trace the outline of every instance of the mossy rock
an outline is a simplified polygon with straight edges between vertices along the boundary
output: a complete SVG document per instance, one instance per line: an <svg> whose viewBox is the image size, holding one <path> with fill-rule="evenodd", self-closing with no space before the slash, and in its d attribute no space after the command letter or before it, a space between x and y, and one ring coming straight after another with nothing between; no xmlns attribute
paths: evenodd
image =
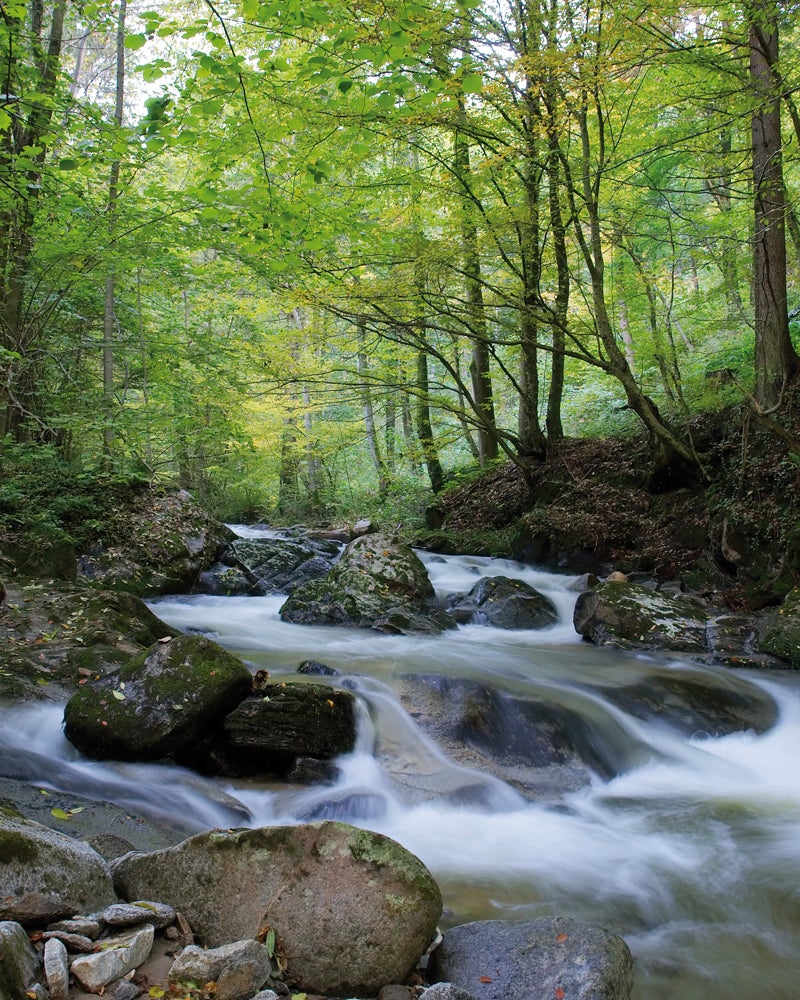
<svg viewBox="0 0 800 1000"><path fill-rule="evenodd" d="M423 564L410 547L387 535L371 534L359 538L350 543L337 564L326 576L296 588L281 608L280 615L283 620L297 624L327 624L360 627L373 627L384 615L398 608L419 612L432 608L434 591Z"/></svg>
<svg viewBox="0 0 800 1000"><path fill-rule="evenodd" d="M796 669L800 669L800 588L791 591L781 606L766 613L759 623L758 636L758 647L760 651L777 657Z"/></svg>
<svg viewBox="0 0 800 1000"><path fill-rule="evenodd" d="M624 582L606 582L580 595L574 611L574 623L576 630L586 639L598 645L608 645L620 648L646 648L663 649L687 653L705 653L707 649L706 634L707 614L702 606L686 598L672 598L641 585Z"/></svg>
<svg viewBox="0 0 800 1000"><path fill-rule="evenodd" d="M44 923L76 913L88 913L116 901L110 873L104 860L86 844L22 817L14 807L3 801L0 811L0 920L14 920L24 923Z"/></svg>
<svg viewBox="0 0 800 1000"><path fill-rule="evenodd" d="M96 759L153 760L169 758L179 760L214 729L251 689L252 677L242 662L208 639L195 636L182 635L157 644L116 672L82 687L67 703L64 716L65 735L85 755Z"/></svg>

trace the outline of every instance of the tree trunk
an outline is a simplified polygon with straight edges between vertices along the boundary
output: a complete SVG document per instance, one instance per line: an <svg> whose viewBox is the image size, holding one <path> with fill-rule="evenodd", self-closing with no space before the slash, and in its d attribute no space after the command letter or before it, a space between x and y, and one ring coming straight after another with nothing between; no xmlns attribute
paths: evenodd
<svg viewBox="0 0 800 1000"><path fill-rule="evenodd" d="M459 98L458 123L454 135L454 172L460 187L460 211L462 254L468 319L472 344L472 354L469 368L475 409L479 418L478 429L479 460L481 465L498 458L498 450L492 382L490 372L490 352L482 280L477 228L473 198L469 142L463 130L466 113L463 98Z"/></svg>
<svg viewBox="0 0 800 1000"><path fill-rule="evenodd" d="M786 279L785 206L781 148L780 94L774 84L772 68L778 61L777 4L773 3L748 4L749 29L750 79L757 105L752 121L752 154L754 189L754 282L756 397L762 407L770 408L778 403L784 384L800 368L800 361L789 336Z"/></svg>
<svg viewBox="0 0 800 1000"><path fill-rule="evenodd" d="M431 486L432 491L436 493L440 492L444 484L444 473L439 458L432 427L429 402L429 381L427 361L427 355L423 349L418 349L417 354L417 388L418 392L415 411L416 428Z"/></svg>
<svg viewBox="0 0 800 1000"><path fill-rule="evenodd" d="M116 275L112 267L106 276L104 306L103 347L103 389L105 412L105 423L103 431L103 446L106 457L110 456L114 441L114 421L116 410L114 383L114 360ZM116 37L116 55L114 123L117 128L122 126L124 107L125 63L125 29L127 0L119 0ZM120 161L115 159L110 168L108 190L107 211L109 244L112 240L119 193Z"/></svg>
<svg viewBox="0 0 800 1000"><path fill-rule="evenodd" d="M366 334L363 326L358 324L358 369L361 382L360 390L362 401L363 413L368 449L377 475L379 496L383 497L388 493L389 483L386 465L382 456L374 416L374 410L369 379L369 364L366 351Z"/></svg>

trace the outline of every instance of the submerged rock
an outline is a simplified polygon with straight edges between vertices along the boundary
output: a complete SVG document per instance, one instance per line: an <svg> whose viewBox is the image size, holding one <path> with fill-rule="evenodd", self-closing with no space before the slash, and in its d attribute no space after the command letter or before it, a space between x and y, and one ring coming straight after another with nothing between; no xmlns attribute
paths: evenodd
<svg viewBox="0 0 800 1000"><path fill-rule="evenodd" d="M286 974L297 990L335 996L375 996L384 984L403 981L417 963L433 936L442 909L439 889L422 862L389 838L339 823L322 823L297 826L209 832L195 836L171 849L148 855L130 855L115 862L115 882L122 897L159 898L183 913L204 945L210 947L259 936L267 926L276 932L276 956L286 963Z"/></svg>
<svg viewBox="0 0 800 1000"><path fill-rule="evenodd" d="M242 662L208 639L184 634L166 642L156 643L144 654L117 672L83 687L68 701L64 715L65 736L85 755L97 759L144 760L179 759L205 737L250 692L252 677Z"/></svg>
<svg viewBox="0 0 800 1000"><path fill-rule="evenodd" d="M562 917L544 917L529 922L481 921L457 926L445 932L443 943L432 955L433 974L474 994L476 1000L529 1000L562 997L571 1000L627 1000L631 995L633 984L633 961L629 948L623 939L603 928Z"/></svg>

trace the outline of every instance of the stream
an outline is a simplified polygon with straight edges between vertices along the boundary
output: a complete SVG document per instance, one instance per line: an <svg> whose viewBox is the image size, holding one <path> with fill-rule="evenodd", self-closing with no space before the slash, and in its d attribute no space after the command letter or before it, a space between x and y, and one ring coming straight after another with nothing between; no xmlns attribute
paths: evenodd
<svg viewBox="0 0 800 1000"><path fill-rule="evenodd" d="M392 836L425 862L443 889L445 927L475 919L525 919L559 914L604 925L625 937L636 959L636 1000L740 1000L751 997L795 998L800 987L800 677L792 673L756 674L598 648L582 643L572 627L573 580L501 559L421 555L439 595L468 590L480 576L501 574L521 578L551 598L559 611L559 623L541 631L505 631L474 623L436 637L391 636L365 630L289 625L277 615L285 597L183 596L152 601L152 610L173 627L205 633L274 679L293 674L303 659L319 660L341 671L334 683L357 693L361 711L356 750L339 759L336 785L298 786L272 780L210 781L174 767L85 762L61 735L62 706L47 704L4 709L0 719L0 740L51 762L40 780L59 788L118 803L152 817L181 818L189 830L219 826L291 823L313 818L339 819ZM503 780L449 761L403 707L397 693L404 677L417 674L478 681L519 698L542 696L579 713L591 730L601 759L613 762L616 776L595 775L588 784L530 801ZM757 688L770 693L779 706L778 723L761 736L748 732L714 738L701 730L687 737L665 723L643 722L605 699L602 691L665 671L703 677L720 673L746 696Z"/></svg>

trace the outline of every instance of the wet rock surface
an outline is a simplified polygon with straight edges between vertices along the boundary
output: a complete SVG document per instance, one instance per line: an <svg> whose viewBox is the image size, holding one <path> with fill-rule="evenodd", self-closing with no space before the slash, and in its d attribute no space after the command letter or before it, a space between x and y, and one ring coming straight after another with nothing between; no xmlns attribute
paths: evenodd
<svg viewBox="0 0 800 1000"><path fill-rule="evenodd" d="M341 551L341 546L337 541L307 537L295 538L238 538L230 542L221 554L220 561L200 575L198 588L201 592L221 595L290 593L297 587L323 576L332 569Z"/></svg>
<svg viewBox="0 0 800 1000"><path fill-rule="evenodd" d="M473 994L476 1000L532 1000L536 998L564 997L573 1000L625 1000L631 996L633 981L633 960L624 939L602 928L561 917L546 917L525 922L483 921L456 926L445 933L443 943L433 956L433 974Z"/></svg>
<svg viewBox="0 0 800 1000"><path fill-rule="evenodd" d="M522 581L503 576L483 577L465 594L449 595L447 602L448 611L461 623L475 621L506 629L539 629L555 624L557 620L557 612L551 601L532 587Z"/></svg>
<svg viewBox="0 0 800 1000"><path fill-rule="evenodd" d="M89 683L71 698L66 707L64 717L65 736L82 752L91 758L131 760L181 759L250 692L253 677L241 661L211 641L197 636L182 635L166 642L156 643L144 654L113 674Z"/></svg>
<svg viewBox="0 0 800 1000"><path fill-rule="evenodd" d="M427 631L442 631L442 620L433 607L434 592L424 566L409 546L388 535L370 534L357 539L348 545L339 562L326 576L294 590L279 612L283 620L297 624L344 625L354 627L374 627L382 619L391 631L416 633L421 625L418 615L425 618L423 629ZM409 616L407 622L401 622L401 615Z"/></svg>

